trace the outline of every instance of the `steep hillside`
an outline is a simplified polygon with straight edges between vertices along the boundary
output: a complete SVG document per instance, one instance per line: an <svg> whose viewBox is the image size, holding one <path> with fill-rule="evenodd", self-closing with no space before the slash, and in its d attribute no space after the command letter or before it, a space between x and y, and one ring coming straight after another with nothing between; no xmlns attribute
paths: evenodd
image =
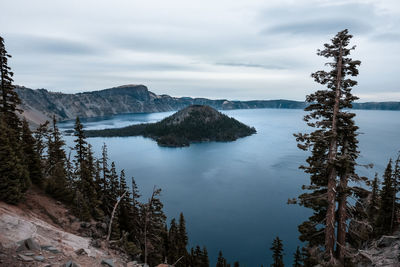
<svg viewBox="0 0 400 267"><path fill-rule="evenodd" d="M35 90L19 86L16 89L23 103L22 107L28 120L37 124L41 123L55 115L60 120L76 119L76 116L83 117L92 117L128 113L136 113L159 112L179 110L191 105L207 105L217 109L240 109L263 108L304 108L305 104L303 102L284 100L254 101L241 101L213 100L202 98L181 97L181 98L172 97L168 95L157 95L149 91L145 85L125 85L104 90L72 94L68 94L51 92L44 89L37 89Z"/></svg>
<svg viewBox="0 0 400 267"><path fill-rule="evenodd" d="M70 261L74 262L82 266L109 266L101 264L102 260L112 262L114 267L121 266L126 266L129 261L123 253L110 249L105 246L103 241L94 242L93 235L102 231L96 222L81 222L74 216L70 212L63 204L47 196L37 189L30 189L26 195L26 201L16 206L7 204L0 201L0 266L60 266ZM130 266L137 266L130 262Z"/></svg>
<svg viewBox="0 0 400 267"><path fill-rule="evenodd" d="M173 111L182 109L191 105L207 105L219 110L240 109L271 108L303 109L307 104L301 101L283 100L264 100L242 101L230 101L225 99L217 100L212 100L204 98L179 97L172 97L168 95L158 95L150 92L146 86L142 85L125 85L117 87L96 91L86 92L74 94L68 94L51 92L44 89L37 89L35 90L19 86L16 89L23 103L24 116L31 122L38 124L50 119L54 115L60 120L65 120L74 119L78 116L83 118L126 113L143 113ZM353 108L358 109L391 110L400 110L400 102L369 102L367 103L355 103Z"/></svg>
<svg viewBox="0 0 400 267"><path fill-rule="evenodd" d="M181 110L157 123L134 125L122 128L86 131L86 135L89 137L103 136L101 137L122 136L134 136L141 135L155 139L159 145L175 147L186 146L193 142L216 141L233 141L239 138L254 134L256 130L234 119L227 116L208 106L200 105L192 105Z"/></svg>

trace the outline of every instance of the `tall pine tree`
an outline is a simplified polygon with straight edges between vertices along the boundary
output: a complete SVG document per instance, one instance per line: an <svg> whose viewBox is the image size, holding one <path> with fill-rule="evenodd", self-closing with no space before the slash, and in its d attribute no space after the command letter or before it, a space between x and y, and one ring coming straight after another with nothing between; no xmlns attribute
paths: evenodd
<svg viewBox="0 0 400 267"><path fill-rule="evenodd" d="M273 241L272 245L270 249L273 253L272 258L273 256L273 264L271 264L271 267L282 267L284 266L283 259L283 245L282 240L279 239L279 237L276 237Z"/></svg>
<svg viewBox="0 0 400 267"><path fill-rule="evenodd" d="M355 114L344 110L352 107L352 102L358 98L351 94L351 89L358 83L347 76L358 76L358 68L360 61L349 58L350 53L355 47L348 47L352 36L345 30L340 32L332 39L330 44L325 44L323 50L318 50L317 55L334 59L326 64L332 69L328 71L318 71L312 74L315 81L327 87L327 90L319 90L307 97L308 106L304 110L310 112L304 118L308 125L317 129L309 134L296 134L296 139L299 143L298 147L304 150L311 150L312 154L307 160L308 165L301 166L310 176L310 185L302 187L310 192L300 195L300 205L313 209L314 213L308 220L298 227L301 234L300 239L309 242L310 247L324 245L326 258L331 264L335 263L335 240L338 244L337 248L338 258L343 261L346 236L347 205L347 197L350 192L348 185L349 179L358 180L358 176L354 172L355 161L358 155L357 146L357 128L353 119Z"/></svg>

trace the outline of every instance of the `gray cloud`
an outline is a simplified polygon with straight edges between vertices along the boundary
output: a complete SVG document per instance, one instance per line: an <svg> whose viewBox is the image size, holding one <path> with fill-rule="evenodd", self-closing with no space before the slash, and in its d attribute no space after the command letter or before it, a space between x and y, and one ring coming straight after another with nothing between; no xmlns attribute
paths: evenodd
<svg viewBox="0 0 400 267"><path fill-rule="evenodd" d="M270 64L272 65L262 64L244 63L226 62L217 62L216 65L224 66L241 67L256 68L267 69L267 70L271 69L275 69L280 70L286 69L288 68L281 65L276 65Z"/></svg>
<svg viewBox="0 0 400 267"><path fill-rule="evenodd" d="M308 21L296 21L288 23L280 24L273 26L263 30L261 34L282 34L305 35L325 35L328 33L334 34L344 29L348 29L353 34L361 34L371 32L372 28L369 24L359 20L344 18L335 18L327 19L316 19Z"/></svg>
<svg viewBox="0 0 400 267"><path fill-rule="evenodd" d="M20 53L20 52L24 53L29 52L50 54L65 55L73 55L94 54L99 50L95 46L91 46L87 43L71 40L66 37L62 38L32 35L28 34L23 35L19 34L19 35L10 34L8 40L9 44L16 52Z"/></svg>
<svg viewBox="0 0 400 267"><path fill-rule="evenodd" d="M1 34L5 39L7 49L13 57L10 61L16 83L30 87L44 87L58 91L73 92L111 87L126 83L140 83L148 85L154 92L178 95L242 99L286 98L304 100L304 96L318 87L310 77L310 73L324 66L325 59L316 56L315 52L337 32L347 27L354 36L352 43L358 46L352 56L363 61L358 78L359 86L354 90L366 100L399 100L398 53L400 20L400 9L396 1L371 0L363 3L359 0L322 1L318 0L255 0L219 1L207 0L194 2L177 0L161 1L90 0L86 1L68 0L21 0L17 1L3 1L2 8L7 11L0 16Z"/></svg>

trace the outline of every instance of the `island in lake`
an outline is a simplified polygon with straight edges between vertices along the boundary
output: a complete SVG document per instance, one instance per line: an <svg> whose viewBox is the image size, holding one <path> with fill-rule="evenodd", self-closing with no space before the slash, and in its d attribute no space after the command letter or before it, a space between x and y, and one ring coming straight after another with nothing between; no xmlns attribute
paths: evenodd
<svg viewBox="0 0 400 267"><path fill-rule="evenodd" d="M209 106L203 105L192 105L181 110L157 123L152 123L133 125L121 128L117 128L100 130L89 130L85 131L87 137L116 137L139 136L149 137L157 141L160 146L177 147L189 146L192 142L221 141L233 141L239 138L248 136L256 133L255 127L250 127L220 112Z"/></svg>

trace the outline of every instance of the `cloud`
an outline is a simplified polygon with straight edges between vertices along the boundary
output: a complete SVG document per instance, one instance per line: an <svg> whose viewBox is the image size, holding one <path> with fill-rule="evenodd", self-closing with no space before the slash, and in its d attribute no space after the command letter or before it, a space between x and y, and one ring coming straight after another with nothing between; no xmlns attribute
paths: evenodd
<svg viewBox="0 0 400 267"><path fill-rule="evenodd" d="M226 66L237 67L255 68L268 69L266 70L273 69L279 69L277 70L287 69L287 68L281 65L273 65L261 64L247 63L243 63L225 62L217 62L216 65Z"/></svg>
<svg viewBox="0 0 400 267"><path fill-rule="evenodd" d="M397 54L400 43L400 9L397 1L325 0L236 0L203 1L159 0L137 1L116 0L112 2L105 0L55 0L17 0L2 2L2 8L7 11L0 16L1 34L5 39L7 51L14 57L9 62L15 74L15 83L31 87L53 89L57 91L72 92L112 87L126 83L141 83L158 93L167 93L171 95L237 99L256 99L287 98L304 101L304 96L318 87L310 77L310 73L324 67L325 59L315 55L315 51L342 29L348 28L354 36L352 43L358 46L351 56L362 61L356 90L371 99L376 92L377 98L390 97L390 93L399 90L398 62L400 58ZM378 91L388 92L383 97Z"/></svg>
<svg viewBox="0 0 400 267"><path fill-rule="evenodd" d="M73 40L66 37L57 37L41 36L26 34L23 35L21 34L16 35L10 34L9 38L11 47L16 50L19 54L20 52L24 53L29 52L50 54L65 55L71 55L94 54L99 50L94 46L92 46L86 42Z"/></svg>
<svg viewBox="0 0 400 267"><path fill-rule="evenodd" d="M372 28L369 24L359 20L354 19L342 18L333 18L327 19L317 19L306 21L295 21L288 23L280 24L272 26L263 30L262 34L278 34L307 35L325 35L328 33L335 34L340 31L345 29L349 29L349 32L353 34L362 34L371 32Z"/></svg>

